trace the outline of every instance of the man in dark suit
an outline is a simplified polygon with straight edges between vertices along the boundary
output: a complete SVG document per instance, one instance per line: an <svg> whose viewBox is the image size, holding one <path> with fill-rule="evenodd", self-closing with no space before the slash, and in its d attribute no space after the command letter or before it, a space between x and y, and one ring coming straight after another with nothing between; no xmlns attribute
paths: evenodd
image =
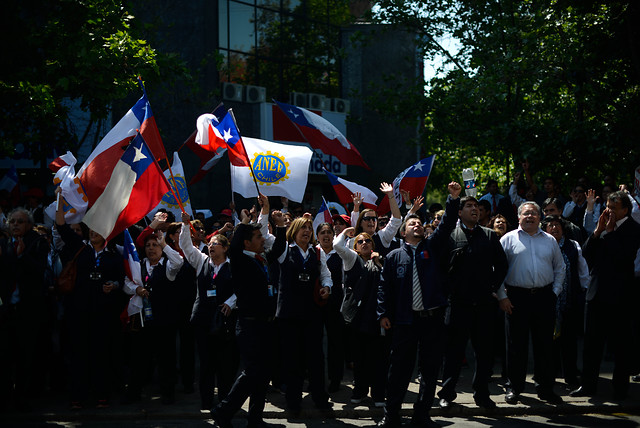
<svg viewBox="0 0 640 428"><path fill-rule="evenodd" d="M384 418L378 423L378 427L399 427L401 423L399 412L412 376L417 354L420 374L420 391L414 407L412 423L428 427L440 426L430 418L429 414L434 396L437 378L442 360L442 352L444 336L444 317L447 304L444 282L448 260L448 239L456 224L461 186L453 181L448 187L450 195L447 201L444 218L432 235L425 239L421 219L414 215L408 216L401 228L405 243L399 248L390 252L385 260L378 296L378 317L381 327L392 334L391 352L387 391L387 399Z"/></svg>
<svg viewBox="0 0 640 428"><path fill-rule="evenodd" d="M239 350L244 369L238 377L228 395L210 414L220 428L232 428L231 419L244 403L246 399L250 398L247 427L251 428L267 426L262 418L267 388L270 377L270 351L273 341L271 324L274 320L276 301L274 290L277 279L270 276L266 261L263 257L265 239L262 235L258 224L247 224L241 223L236 228L230 247L230 254L233 288L237 297L238 319L236 330L236 336ZM275 233L276 238L271 253L277 256L283 252L286 244L284 217L281 212L277 211L271 214L276 224ZM263 205L268 203L268 199L261 194L260 199Z"/></svg>
<svg viewBox="0 0 640 428"><path fill-rule="evenodd" d="M479 203L472 196L466 196L461 199L459 213L460 223L451 234L449 238L449 306L445 321L447 329L442 388L438 393L440 407L448 408L457 395L455 391L467 343L470 338L476 358L476 368L473 380L474 398L477 405L491 410L497 406L489 396L488 384L490 379L494 353L493 326L498 305L497 300L494 295L504 280L508 267L507 259L498 237L493 230L480 226L479 221Z"/></svg>
<svg viewBox="0 0 640 428"><path fill-rule="evenodd" d="M576 390L571 392L571 396L590 396L596 393L600 367L605 345L607 340L613 352L615 365L613 376L614 399L622 400L628 395L629 378L633 371L633 358L638 358L634 344L638 337L629 337L629 326L636 327L638 323L637 304L640 293L640 280L638 276L640 268L640 226L631 216L632 206L627 194L621 190L610 194L607 199L607 207L600 216L595 230L583 247L583 254L589 266L592 279L586 295L585 328L582 386Z"/></svg>

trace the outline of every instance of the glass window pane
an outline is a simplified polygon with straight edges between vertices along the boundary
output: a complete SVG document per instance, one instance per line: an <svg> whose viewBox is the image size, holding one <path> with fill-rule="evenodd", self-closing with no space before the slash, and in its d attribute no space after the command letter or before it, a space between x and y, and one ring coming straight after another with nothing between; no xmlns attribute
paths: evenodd
<svg viewBox="0 0 640 428"><path fill-rule="evenodd" d="M223 48L227 49L229 48L228 43L228 0L219 0L218 4L219 6L219 46Z"/></svg>
<svg viewBox="0 0 640 428"><path fill-rule="evenodd" d="M279 14L273 11L262 9L257 9L257 23L256 27L258 32L258 43L259 51L264 55L268 54L269 48L270 47L278 44L280 29Z"/></svg>
<svg viewBox="0 0 640 428"><path fill-rule="evenodd" d="M229 2L230 14L230 49L245 52L251 52L255 44L255 34L254 27L255 21L254 12L255 8L251 6L231 1Z"/></svg>

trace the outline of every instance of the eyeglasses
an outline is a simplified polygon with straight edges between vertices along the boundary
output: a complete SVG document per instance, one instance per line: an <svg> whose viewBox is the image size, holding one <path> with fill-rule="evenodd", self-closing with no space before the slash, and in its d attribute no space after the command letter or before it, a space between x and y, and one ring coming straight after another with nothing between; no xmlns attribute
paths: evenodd
<svg viewBox="0 0 640 428"><path fill-rule="evenodd" d="M539 214L538 211L526 211L521 213L521 216L525 217L530 216L536 217L540 215Z"/></svg>
<svg viewBox="0 0 640 428"><path fill-rule="evenodd" d="M356 241L357 243L357 244L361 245L366 243L368 244L372 243L372 240L367 238L368 239L361 239Z"/></svg>
<svg viewBox="0 0 640 428"><path fill-rule="evenodd" d="M216 246L223 246L223 244L218 242L211 242L207 245L211 247Z"/></svg>
<svg viewBox="0 0 640 428"><path fill-rule="evenodd" d="M438 215L434 217L436 218L434 219L441 220L442 218L442 216Z"/></svg>
<svg viewBox="0 0 640 428"><path fill-rule="evenodd" d="M363 216L363 221L377 221L378 219L377 217L371 216L365 216L364 218Z"/></svg>

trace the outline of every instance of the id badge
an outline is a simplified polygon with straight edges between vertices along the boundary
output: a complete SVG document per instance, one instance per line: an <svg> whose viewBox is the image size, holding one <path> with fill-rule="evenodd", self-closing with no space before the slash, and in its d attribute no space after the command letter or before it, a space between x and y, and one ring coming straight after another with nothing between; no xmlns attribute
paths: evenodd
<svg viewBox="0 0 640 428"><path fill-rule="evenodd" d="M272 285L268 285L268 295L269 297L273 297L274 295L274 290Z"/></svg>
<svg viewBox="0 0 640 428"><path fill-rule="evenodd" d="M217 295L217 290L215 289L211 290L207 290L207 297L216 297Z"/></svg>

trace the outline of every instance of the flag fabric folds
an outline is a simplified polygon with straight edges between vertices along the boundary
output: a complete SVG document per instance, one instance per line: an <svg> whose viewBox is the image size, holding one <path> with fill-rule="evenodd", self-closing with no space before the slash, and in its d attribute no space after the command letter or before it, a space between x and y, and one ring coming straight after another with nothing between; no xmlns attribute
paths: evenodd
<svg viewBox="0 0 640 428"><path fill-rule="evenodd" d="M227 114L217 123L217 117L211 114L203 114L197 120L197 128L196 143L207 150L212 151L226 148L232 165L243 167L250 166L244 151L242 139L236 126L232 114Z"/></svg>
<svg viewBox="0 0 640 428"><path fill-rule="evenodd" d="M89 156L78 172L77 177L80 181L88 200L89 205L93 204L103 192L107 183L105 177L109 177L126 149L129 143L139 130L148 143L152 153L156 159L162 159L166 156L148 99L144 93L136 103L105 136Z"/></svg>
<svg viewBox="0 0 640 428"><path fill-rule="evenodd" d="M126 276L134 283L139 286L143 286L141 275L141 269L140 260L134 243L128 230L124 229L124 242L123 251L124 265ZM143 301L141 297L136 294L134 294L130 299L127 310L129 316L136 314L141 312L143 305Z"/></svg>
<svg viewBox="0 0 640 428"><path fill-rule="evenodd" d="M332 218L329 207L323 196L323 202L316 215L313 222L313 230L314 234L315 234L319 225L323 223L332 223ZM316 238L317 240L317 235Z"/></svg>
<svg viewBox="0 0 640 428"><path fill-rule="evenodd" d="M357 165L365 168L370 169L355 146L347 140L345 136L332 124L324 118L306 109L276 101L275 101L285 114L296 126L303 136L311 146L322 151L328 155L334 155L343 163L347 165Z"/></svg>
<svg viewBox="0 0 640 428"><path fill-rule="evenodd" d="M363 204L365 208L375 209L376 207L377 195L369 189L356 183L340 178L329 172L325 169L324 171L327 176L337 195L339 200L343 204L353 203L352 195L359 191L363 199Z"/></svg>
<svg viewBox="0 0 640 428"><path fill-rule="evenodd" d="M402 202L402 196L399 190L404 190L409 192L410 199L413 199L423 194L429 176L435 159L435 154L428 157L407 168L398 175L392 183L394 196L399 206ZM388 197L385 195L381 200L377 211L382 214L386 213L390 210Z"/></svg>
<svg viewBox="0 0 640 428"><path fill-rule="evenodd" d="M280 144L254 138L244 137L242 140L252 166L237 166L231 160L231 178L232 190L246 198L257 197L256 185L252 177L253 173L261 193L267 196L284 196L293 201L302 202L307 184L309 165L312 156L312 152L308 147Z"/></svg>
<svg viewBox="0 0 640 428"><path fill-rule="evenodd" d="M164 171L164 174L173 189L173 193L170 189L163 197L160 203L148 214L153 215L159 208L164 208L174 214L176 219L180 219L182 211L178 202L175 197L177 196L179 199L186 212L191 216L193 215L183 167L181 160L177 152L174 152L171 170L168 169ZM171 176L171 172L173 173L173 179Z"/></svg>
<svg viewBox="0 0 640 428"><path fill-rule="evenodd" d="M110 174L103 192L89 208L83 220L85 224L105 238L109 240L140 220L156 206L169 189L167 182L164 176L142 136L138 134L121 156Z"/></svg>
<svg viewBox="0 0 640 428"><path fill-rule="evenodd" d="M218 162L226 151L226 147L211 151L207 148L202 146L201 143L195 141L198 135L198 131L201 127L199 118L196 125L197 130L192 133L190 137L183 143L192 150L200 160L200 166L198 171L190 180L189 185L193 184L201 180ZM216 122L226 114L226 111L222 103L217 106L212 115L216 118ZM204 135L204 131L200 131L200 135ZM203 125L206 125L206 121L202 121ZM207 142L208 140L208 130L207 132Z"/></svg>
<svg viewBox="0 0 640 428"><path fill-rule="evenodd" d="M70 151L52 161L48 168L56 173L53 179L53 184L61 187L61 194L59 203L63 204L63 210L66 223L71 224L78 223L82 221L88 206L88 201L80 184L80 180L76 178L75 170L76 159ZM56 211L58 202L56 200L45 209L45 213L52 219L55 219Z"/></svg>

